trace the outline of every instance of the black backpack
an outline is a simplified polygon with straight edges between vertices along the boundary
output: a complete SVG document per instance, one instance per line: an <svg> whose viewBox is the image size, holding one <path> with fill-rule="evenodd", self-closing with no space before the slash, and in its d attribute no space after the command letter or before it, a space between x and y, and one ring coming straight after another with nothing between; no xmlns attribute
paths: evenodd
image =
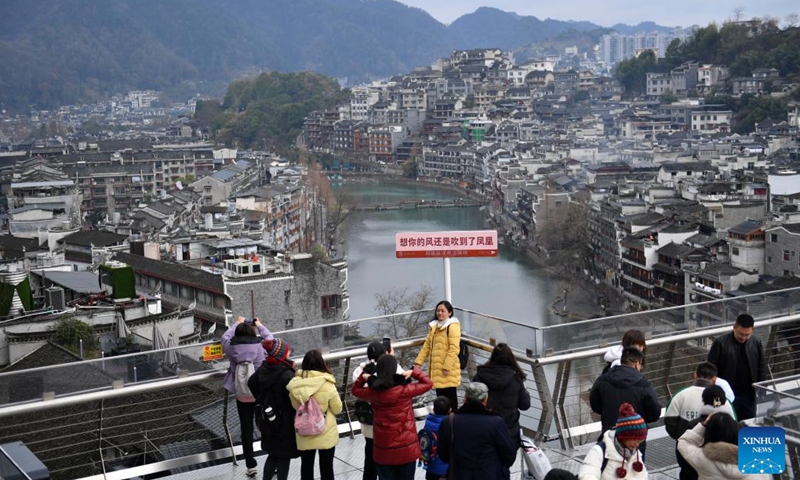
<svg viewBox="0 0 800 480"><path fill-rule="evenodd" d="M354 405L354 412L357 419L361 424L369 425L373 424L374 415L374 411L369 402L362 400L357 400Z"/></svg>
<svg viewBox="0 0 800 480"><path fill-rule="evenodd" d="M268 390L258 398L257 397L254 407L254 416L256 425L259 429L259 431L264 432L270 426L269 415L267 411L268 409L272 409L272 415L277 418L278 414L276 403L273 397L273 391Z"/></svg>
<svg viewBox="0 0 800 480"><path fill-rule="evenodd" d="M469 354L470 356L468 345L462 341L460 343L460 347L458 355L458 359L460 364L460 369L463 370L467 368L469 360ZM447 334L449 340L449 325L447 328Z"/></svg>

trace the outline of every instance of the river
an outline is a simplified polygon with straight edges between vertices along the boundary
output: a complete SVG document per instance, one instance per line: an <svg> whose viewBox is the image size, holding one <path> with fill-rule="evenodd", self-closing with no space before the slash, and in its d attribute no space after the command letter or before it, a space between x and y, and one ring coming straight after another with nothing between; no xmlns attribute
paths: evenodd
<svg viewBox="0 0 800 480"><path fill-rule="evenodd" d="M438 300L444 298L443 259L395 259L394 233L405 231L485 230L485 212L477 208L446 208L441 209L413 209L354 213L349 217L345 236L348 246L348 289L350 296L350 318L360 318L377 315L375 295L388 292L392 288L406 288L410 291L417 291L422 284L432 287ZM453 304L460 307L536 326L560 323L549 311L549 306L564 286L564 281L550 275L507 247L501 245L498 258L463 258L451 259L451 271ZM404 199L451 200L458 196L430 187L402 184L348 184L342 187L347 192L348 200L365 204L397 202Z"/></svg>

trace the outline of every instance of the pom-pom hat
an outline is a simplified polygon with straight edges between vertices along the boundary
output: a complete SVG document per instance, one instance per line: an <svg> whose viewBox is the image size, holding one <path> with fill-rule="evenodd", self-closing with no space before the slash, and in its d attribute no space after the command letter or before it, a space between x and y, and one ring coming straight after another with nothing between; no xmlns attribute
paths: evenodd
<svg viewBox="0 0 800 480"><path fill-rule="evenodd" d="M266 352L268 364L277 364L286 361L290 351L290 347L289 343L278 338L273 339L269 339L262 341L262 346Z"/></svg>
<svg viewBox="0 0 800 480"><path fill-rule="evenodd" d="M616 438L620 440L637 440L644 441L647 437L647 425L641 416L636 413L631 404L627 403L621 403L619 410L619 417L616 424L615 431Z"/></svg>

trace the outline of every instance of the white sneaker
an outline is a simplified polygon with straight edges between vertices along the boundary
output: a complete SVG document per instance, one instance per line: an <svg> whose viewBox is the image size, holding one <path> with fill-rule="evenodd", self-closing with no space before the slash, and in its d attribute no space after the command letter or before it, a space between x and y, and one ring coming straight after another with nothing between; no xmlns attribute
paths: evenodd
<svg viewBox="0 0 800 480"><path fill-rule="evenodd" d="M257 467L251 467L253 468L248 468L246 471L246 475L250 477L254 477L258 472L258 471Z"/></svg>

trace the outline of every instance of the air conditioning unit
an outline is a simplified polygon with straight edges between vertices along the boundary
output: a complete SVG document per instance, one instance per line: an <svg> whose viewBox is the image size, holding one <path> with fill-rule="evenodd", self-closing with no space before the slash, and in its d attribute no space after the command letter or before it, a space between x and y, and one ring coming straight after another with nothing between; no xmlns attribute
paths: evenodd
<svg viewBox="0 0 800 480"><path fill-rule="evenodd" d="M60 287L53 287L45 289L45 294L46 304L55 310L64 310L66 306L64 289Z"/></svg>

